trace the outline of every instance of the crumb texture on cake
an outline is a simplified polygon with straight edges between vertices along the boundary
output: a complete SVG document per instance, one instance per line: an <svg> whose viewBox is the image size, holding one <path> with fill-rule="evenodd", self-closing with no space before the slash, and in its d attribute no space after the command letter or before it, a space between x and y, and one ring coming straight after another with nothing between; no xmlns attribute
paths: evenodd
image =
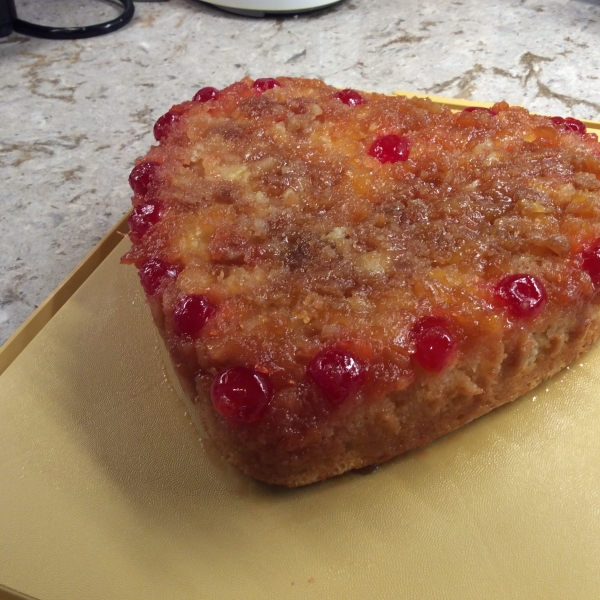
<svg viewBox="0 0 600 600"><path fill-rule="evenodd" d="M306 484L387 459L424 444L521 395L571 362L600 335L596 289L600 282L600 145L578 120L537 116L501 101L492 108L455 113L431 101L336 89L318 80L280 77L253 81L247 78L222 90L203 88L192 100L175 106L156 124L157 144L138 162L131 176L134 209L130 220L132 248L122 261L135 264L157 325L208 432L228 461L259 480L291 486Z"/></svg>

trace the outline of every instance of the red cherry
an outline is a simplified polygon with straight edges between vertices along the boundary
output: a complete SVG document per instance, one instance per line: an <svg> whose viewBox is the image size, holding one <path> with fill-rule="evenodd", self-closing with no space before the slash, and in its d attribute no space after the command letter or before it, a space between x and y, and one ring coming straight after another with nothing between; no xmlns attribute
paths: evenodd
<svg viewBox="0 0 600 600"><path fill-rule="evenodd" d="M449 324L448 320L441 317L431 316L427 316L419 319L411 329L411 335L415 343L415 349L414 358L420 366L429 371L435 372L439 372L448 366L458 346L456 339L449 329Z"/></svg>
<svg viewBox="0 0 600 600"><path fill-rule="evenodd" d="M354 90L350 89L344 89L335 94L335 98L337 98L347 105L351 106L355 106L366 103L364 99L359 93Z"/></svg>
<svg viewBox="0 0 600 600"><path fill-rule="evenodd" d="M350 353L344 350L335 348L325 348L318 353L309 363L307 367L307 375L317 386L326 398L333 404L339 404L357 393L366 378L366 371L364 366Z"/></svg>
<svg viewBox="0 0 600 600"><path fill-rule="evenodd" d="M145 195L150 187L156 182L156 170L160 163L149 161L147 162L143 162L134 167L129 176L129 184L135 194L141 195Z"/></svg>
<svg viewBox="0 0 600 600"><path fill-rule="evenodd" d="M132 212L128 218L129 230L138 237L142 237L152 225L156 224L160 219L164 205L159 200L151 200L147 202L144 202L133 208Z"/></svg>
<svg viewBox="0 0 600 600"><path fill-rule="evenodd" d="M547 294L544 285L537 277L527 274L514 274L503 277L495 286L495 295L500 304L506 307L508 311L513 317L526 320L531 319L538 315L543 309L547 302Z"/></svg>
<svg viewBox="0 0 600 600"><path fill-rule="evenodd" d="M192 101L203 103L217 98L219 94L219 90L213 87L204 87L199 90L194 96Z"/></svg>
<svg viewBox="0 0 600 600"><path fill-rule="evenodd" d="M273 396L273 387L268 376L249 368L241 366L236 366L221 372L214 380L211 387L211 396L214 408L220 414L231 421L239 423L250 423L259 420L264 413Z"/></svg>
<svg viewBox="0 0 600 600"><path fill-rule="evenodd" d="M395 163L399 161L407 161L410 151L410 139L393 134L380 137L375 140L371 146L368 153L372 156L376 158L382 163Z"/></svg>
<svg viewBox="0 0 600 600"><path fill-rule="evenodd" d="M161 116L156 122L154 126L154 136L157 141L160 141L168 136L172 130L173 127L181 117L178 113L168 112Z"/></svg>
<svg viewBox="0 0 600 600"><path fill-rule="evenodd" d="M576 132L582 134L582 135L586 133L586 127L584 123L578 120L571 117L564 118L559 116L554 116L556 117L551 117L551 120L554 124L563 126L565 129Z"/></svg>
<svg viewBox="0 0 600 600"><path fill-rule="evenodd" d="M177 335L184 336L188 336L194 338L198 337L201 331L209 319L214 316L217 310L216 306L204 295L191 294L184 296L178 300L174 308L173 319L174 330Z"/></svg>
<svg viewBox="0 0 600 600"><path fill-rule="evenodd" d="M491 109L490 108L473 106L474 107L467 107L461 112L471 113L469 112L482 111L486 112L489 114L495 116L497 113Z"/></svg>
<svg viewBox="0 0 600 600"><path fill-rule="evenodd" d="M600 285L600 239L597 239L593 244L582 252L582 267L589 275L592 281L595 286Z"/></svg>
<svg viewBox="0 0 600 600"><path fill-rule="evenodd" d="M572 131L577 132L581 134L586 134L586 127L584 123L579 120L575 119L571 117L567 117L565 120L565 126Z"/></svg>
<svg viewBox="0 0 600 600"><path fill-rule="evenodd" d="M169 279L176 280L182 268L182 265L168 263L158 258L151 258L144 262L141 267L138 274L143 288L147 295L153 295L159 290L164 280Z"/></svg>
<svg viewBox="0 0 600 600"><path fill-rule="evenodd" d="M281 87L281 85L276 79L272 78L260 78L255 80L252 87L261 94L268 90L277 87Z"/></svg>

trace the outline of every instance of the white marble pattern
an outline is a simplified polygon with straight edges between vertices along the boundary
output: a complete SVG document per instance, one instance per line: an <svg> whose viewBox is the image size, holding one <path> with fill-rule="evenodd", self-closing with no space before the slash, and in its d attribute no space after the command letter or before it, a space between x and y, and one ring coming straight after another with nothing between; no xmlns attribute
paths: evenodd
<svg viewBox="0 0 600 600"><path fill-rule="evenodd" d="M396 0L347 0L327 10L295 17L256 19L234 16L193 0L171 0L159 3L137 3L134 21L124 29L106 36L78 41L33 40L16 34L0 39L0 80L2 87L0 110L0 342L4 341L129 208L127 177L135 158L150 147L152 123L174 103L190 97L203 85L224 86L247 74L252 77L284 75L321 77L330 84L379 91L400 89L481 100L507 100L540 112L600 120L600 0L433 0L419 3ZM18 16L54 24L79 24L92 17L110 18L115 9L100 0L17 0Z"/></svg>

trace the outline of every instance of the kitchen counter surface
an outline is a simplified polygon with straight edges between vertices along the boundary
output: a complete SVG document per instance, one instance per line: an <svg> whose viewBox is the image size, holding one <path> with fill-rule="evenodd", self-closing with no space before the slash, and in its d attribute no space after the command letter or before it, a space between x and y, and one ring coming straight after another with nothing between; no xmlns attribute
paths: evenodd
<svg viewBox="0 0 600 600"><path fill-rule="evenodd" d="M319 77L333 85L385 92L400 89L437 95L492 101L502 99L544 113L600 120L600 2L592 0L439 0L414 4L395 0L347 0L320 12L287 17L255 19L232 15L193 0L171 0L159 3L137 3L134 19L126 28L106 36L77 41L48 41L15 34L0 40L0 80L3 88L0 109L0 169L2 179L0 213L0 342L4 342L129 208L128 174L136 157L146 152L152 142L152 123L173 104L190 97L203 85L222 87L246 75L253 77L284 75ZM64 1L16 0L19 17L54 24L75 24L59 14ZM105 21L112 8L105 3L82 2Z"/></svg>

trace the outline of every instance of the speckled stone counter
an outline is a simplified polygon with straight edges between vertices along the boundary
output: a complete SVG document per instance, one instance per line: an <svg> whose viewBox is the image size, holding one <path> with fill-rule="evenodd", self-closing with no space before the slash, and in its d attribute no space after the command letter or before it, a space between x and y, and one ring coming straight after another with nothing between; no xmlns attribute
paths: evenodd
<svg viewBox="0 0 600 600"><path fill-rule="evenodd" d="M198 88L207 85L222 87L246 75L253 77L285 75L321 77L331 84L377 91L408 90L439 95L522 104L537 112L600 120L600 2L593 0L435 0L413 3L390 0L348 0L319 12L281 18L252 19L232 15L193 0L171 0L159 3L137 3L133 22L116 33L80 41L52 41L29 38L16 34L0 39L0 80L2 88L0 111L0 245L0 342L4 342L129 208L127 177L135 158L145 152L152 142L152 123L174 103L191 97ZM60 0L16 0L19 17L57 25L73 25L74 14L65 17ZM110 18L111 7L98 0L87 0L91 17Z"/></svg>

